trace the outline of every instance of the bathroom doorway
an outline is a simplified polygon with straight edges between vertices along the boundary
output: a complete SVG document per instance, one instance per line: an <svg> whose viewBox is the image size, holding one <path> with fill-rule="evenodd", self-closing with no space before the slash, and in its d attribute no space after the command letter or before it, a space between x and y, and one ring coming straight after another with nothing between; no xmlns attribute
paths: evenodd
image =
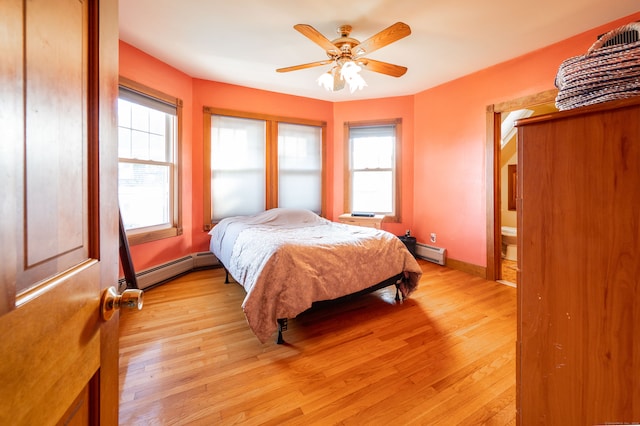
<svg viewBox="0 0 640 426"><path fill-rule="evenodd" d="M487 279L499 281L512 286L517 286L517 213L516 204L517 134L514 124L519 119L557 111L555 105L556 89L498 104L490 105L487 109L487 248Z"/></svg>

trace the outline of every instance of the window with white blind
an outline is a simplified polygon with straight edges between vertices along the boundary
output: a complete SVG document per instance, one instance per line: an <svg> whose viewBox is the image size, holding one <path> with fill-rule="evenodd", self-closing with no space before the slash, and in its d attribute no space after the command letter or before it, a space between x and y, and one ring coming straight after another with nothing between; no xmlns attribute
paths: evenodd
<svg viewBox="0 0 640 426"><path fill-rule="evenodd" d="M118 177L118 191L120 210L130 245L178 235L182 232L181 228L179 198L179 176L177 159L181 110L181 101L121 77L118 104L118 154L119 158Z"/></svg>
<svg viewBox="0 0 640 426"><path fill-rule="evenodd" d="M401 122L397 120L389 123L368 123L364 124L348 123L346 127L348 146L348 156L349 172L346 194L348 198L346 203L350 212L369 212L377 214L383 214L399 220L399 204L400 190L399 179L400 149L400 132Z"/></svg>
<svg viewBox="0 0 640 426"><path fill-rule="evenodd" d="M284 123L278 123L278 206L289 208L305 208L320 214L322 197L322 127Z"/></svg>
<svg viewBox="0 0 640 426"><path fill-rule="evenodd" d="M254 214L264 210L266 195L266 122L260 120L214 115L211 119L211 152L210 159L212 220L216 221L229 216Z"/></svg>
<svg viewBox="0 0 640 426"><path fill-rule="evenodd" d="M254 214L274 207L303 208L322 214L323 143L326 125L322 122L281 118L261 115L205 108L205 185L205 229L209 229L214 224L225 217Z"/></svg>

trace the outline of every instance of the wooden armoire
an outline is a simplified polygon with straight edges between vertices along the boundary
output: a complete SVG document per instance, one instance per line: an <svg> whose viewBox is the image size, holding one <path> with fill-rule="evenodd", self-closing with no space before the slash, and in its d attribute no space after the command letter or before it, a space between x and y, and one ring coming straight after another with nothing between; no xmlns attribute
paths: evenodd
<svg viewBox="0 0 640 426"><path fill-rule="evenodd" d="M518 286L517 399L519 425L592 425L640 422L640 97L525 119L518 122Z"/></svg>

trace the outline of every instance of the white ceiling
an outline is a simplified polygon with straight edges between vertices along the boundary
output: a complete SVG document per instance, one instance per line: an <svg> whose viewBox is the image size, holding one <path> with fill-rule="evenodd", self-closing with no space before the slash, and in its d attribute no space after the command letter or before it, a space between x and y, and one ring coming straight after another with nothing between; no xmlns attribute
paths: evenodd
<svg viewBox="0 0 640 426"><path fill-rule="evenodd" d="M340 0L119 0L120 16L120 39L193 77L312 98L333 101L387 97L413 94L559 41L640 10L637 0ZM354 27L350 37L363 41L397 21L403 21L411 27L412 34L372 53L366 57L409 67L404 77L396 78L368 71L361 72L369 86L351 95L347 89L335 93L327 92L316 84L317 76L329 69L329 65L286 73L277 73L274 69L327 59L323 49L292 28L297 23L310 24L331 40L337 37L335 30L339 25L348 24Z"/></svg>

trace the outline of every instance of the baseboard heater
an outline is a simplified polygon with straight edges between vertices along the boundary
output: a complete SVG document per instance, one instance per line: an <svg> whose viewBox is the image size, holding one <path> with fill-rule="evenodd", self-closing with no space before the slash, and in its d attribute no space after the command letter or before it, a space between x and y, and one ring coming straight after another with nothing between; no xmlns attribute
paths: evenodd
<svg viewBox="0 0 640 426"><path fill-rule="evenodd" d="M147 288L167 281L180 275L191 271L195 269L210 267L219 263L216 257L210 252L202 252L189 255L136 273L136 278L139 288L143 290ZM120 278L119 285L121 290L126 286L126 282L124 278Z"/></svg>
<svg viewBox="0 0 640 426"><path fill-rule="evenodd" d="M447 249L428 245L421 243L416 243L416 256L422 259L444 266L446 262L446 250Z"/></svg>

